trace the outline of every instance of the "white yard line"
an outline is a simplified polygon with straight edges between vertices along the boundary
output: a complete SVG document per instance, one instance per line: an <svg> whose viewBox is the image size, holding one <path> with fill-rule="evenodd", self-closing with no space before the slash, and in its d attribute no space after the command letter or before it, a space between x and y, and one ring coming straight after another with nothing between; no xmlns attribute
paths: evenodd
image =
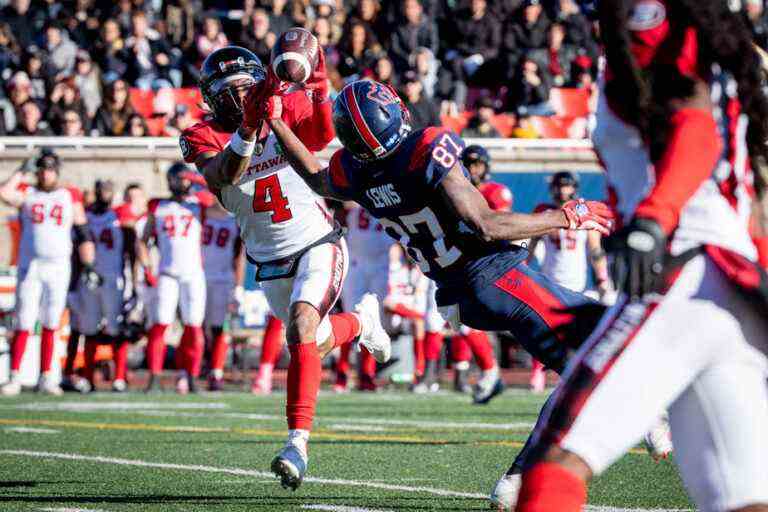
<svg viewBox="0 0 768 512"><path fill-rule="evenodd" d="M58 434L61 432L58 430L43 428L21 427L6 427L2 431L13 433L21 433L44 434Z"/></svg>
<svg viewBox="0 0 768 512"><path fill-rule="evenodd" d="M48 452L24 450L0 450L0 454L31 457L93 462L117 465L163 469L226 474L259 478L273 478L272 474L267 472L235 468L153 462L131 459L126 459L69 453ZM438 496L462 498L483 499L487 498L486 494L462 492L430 487L397 485L377 482L309 477L304 482L353 487L365 487L384 490L430 494ZM689 509L631 509L589 505L584 508L584 512L693 512ZM321 509L315 508L315 510L331 510L339 512L366 511L366 509L348 507L339 509ZM58 512L63 512L64 509L54 509ZM321 505L308 505L303 508ZM383 511L369 511L367 512L383 512Z"/></svg>
<svg viewBox="0 0 768 512"><path fill-rule="evenodd" d="M38 509L41 511L48 512L108 512L101 509L90 509L67 507L49 507L45 508Z"/></svg>
<svg viewBox="0 0 768 512"><path fill-rule="evenodd" d="M10 407L23 410L44 411L55 411L82 412L116 410L119 411L151 409L198 410L202 409L205 410L228 409L230 405L219 402L193 402L185 403L145 402L103 402L71 401L65 401L61 402L34 402Z"/></svg>
<svg viewBox="0 0 768 512"><path fill-rule="evenodd" d="M373 509L350 506L333 505L315 504L310 505L301 505L301 509L311 510L315 510L331 512L394 512L391 510Z"/></svg>

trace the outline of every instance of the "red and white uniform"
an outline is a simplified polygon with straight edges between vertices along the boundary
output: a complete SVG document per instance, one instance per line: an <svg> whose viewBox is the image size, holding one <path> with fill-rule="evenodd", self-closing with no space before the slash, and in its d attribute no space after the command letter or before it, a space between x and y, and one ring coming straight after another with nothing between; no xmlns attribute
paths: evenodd
<svg viewBox="0 0 768 512"><path fill-rule="evenodd" d="M481 183L478 187L478 189L486 200L490 208L496 211L508 211L512 209L514 197L510 189L506 186L500 183L491 181Z"/></svg>
<svg viewBox="0 0 768 512"><path fill-rule="evenodd" d="M588 232L575 230L561 229L556 232L541 237L545 252L541 267L542 273L560 285L577 292L582 292L586 289L588 270L587 246ZM536 207L534 212L538 213L557 208L555 205L541 204Z"/></svg>
<svg viewBox="0 0 768 512"><path fill-rule="evenodd" d="M375 293L381 301L387 296L390 264L389 251L392 244L391 238L385 232L381 224L360 206L355 206L346 212L346 224L348 231L346 236L350 257L350 266L343 290L343 301L345 309L350 311L362 298L365 293Z"/></svg>
<svg viewBox="0 0 768 512"><path fill-rule="evenodd" d="M435 330L441 331L445 322L439 315L436 304L431 304L435 307L430 310L430 300L434 303L434 282L427 278L417 266L406 265L401 262L395 262L390 265L389 276L389 287L388 302L396 305L399 304L412 311L424 315L428 331L430 324L430 315L432 315L432 322L439 324Z"/></svg>
<svg viewBox="0 0 768 512"><path fill-rule="evenodd" d="M102 285L93 291L81 285L78 289L79 300L78 327L84 335L96 335L103 321L105 333L111 336L117 335L119 327L118 318L123 304L125 252L124 239L121 223L115 210L108 208L105 212L97 213L90 210L86 211L88 226L93 236L95 247L94 268L103 279Z"/></svg>
<svg viewBox="0 0 768 512"><path fill-rule="evenodd" d="M167 325L173 322L178 307L181 312L183 325L196 326L202 325L205 311L206 285L202 261L202 240L203 208L195 197L188 197L182 202L166 199L154 199L149 202L149 212L153 214L155 221L155 237L160 260L158 270L159 275L156 302L156 323Z"/></svg>
<svg viewBox="0 0 768 512"><path fill-rule="evenodd" d="M229 216L224 218L218 218L206 217L202 231L203 259L207 290L205 324L212 326L223 326L233 295L235 284L234 264L236 243L239 237L239 231L234 217Z"/></svg>
<svg viewBox="0 0 768 512"><path fill-rule="evenodd" d="M71 271L71 256L73 248L72 233L75 204L83 202L78 189L61 187L49 192L42 191L30 186L23 186L20 191L25 195L19 214L21 229L18 263L18 281L16 303L17 329L29 331L33 329L38 318L44 328L57 329L65 306Z"/></svg>
<svg viewBox="0 0 768 512"><path fill-rule="evenodd" d="M331 233L334 228L333 221L323 202L294 171L284 156L276 137L270 132L262 146L253 153L248 170L236 185L222 187L220 195L222 205L235 216L248 256L257 263L272 262L295 255ZM297 301L308 302L317 308L323 318L316 337L320 341L330 336L331 327L326 314L338 299L348 264L346 245L343 239L333 244L324 244L313 247L303 254L293 277L263 281L263 287L273 313L284 322L288 321L290 305ZM312 125L313 105L304 91L295 91L282 97L283 119L311 151L316 151L325 147L333 138L333 133L318 133L317 127ZM184 131L179 142L185 161L193 164L201 154L222 152L233 134L223 130L212 120L205 120Z"/></svg>
<svg viewBox="0 0 768 512"><path fill-rule="evenodd" d="M760 311L723 270L743 256L754 261L757 253L747 231L751 177L744 148L745 117L740 114L734 83L714 69L714 79L710 85L714 112L686 108L671 115L671 136L664 156L652 164L638 130L623 121L604 99L598 109L594 140L616 197L618 211L626 222L637 213L657 220L670 235L672 255L692 247L711 246L684 265L666 293L630 303L621 296L566 370L564 383L548 406L549 425L537 429L535 437L578 454L597 475L634 445L667 407L669 411L677 462L687 489L700 510L715 511L735 510L750 504L768 503L768 436L768 392L765 383L768 373L768 324ZM696 33L688 28L680 53L670 55L659 49L669 29L664 3L646 0L636 3L630 19L635 55L640 66L657 59L673 62L684 75L697 72Z"/></svg>

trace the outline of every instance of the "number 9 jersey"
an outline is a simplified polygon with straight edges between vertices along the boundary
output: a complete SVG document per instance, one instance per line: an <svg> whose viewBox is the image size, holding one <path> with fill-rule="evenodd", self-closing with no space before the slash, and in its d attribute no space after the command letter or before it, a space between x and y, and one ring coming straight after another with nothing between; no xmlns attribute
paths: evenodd
<svg viewBox="0 0 768 512"><path fill-rule="evenodd" d="M343 147L332 156L329 171L330 187L340 195L357 202L378 219L389 235L401 243L427 276L439 283L460 282L491 264L505 266L523 261L527 253L524 249L506 242L486 242L479 238L446 203L439 189L440 182L457 163L465 144L459 136L442 128L431 127L411 132L392 155L382 159L363 162L355 158ZM505 254L502 258L484 258L500 254Z"/></svg>

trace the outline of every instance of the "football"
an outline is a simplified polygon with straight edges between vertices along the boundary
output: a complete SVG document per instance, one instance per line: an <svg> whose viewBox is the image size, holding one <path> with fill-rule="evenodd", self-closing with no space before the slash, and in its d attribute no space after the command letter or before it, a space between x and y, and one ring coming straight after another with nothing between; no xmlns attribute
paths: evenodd
<svg viewBox="0 0 768 512"><path fill-rule="evenodd" d="M271 67L278 78L284 81L294 83L304 83L309 78L317 63L319 48L319 43L315 36L307 30L299 27L294 27L281 34L273 47L271 55Z"/></svg>

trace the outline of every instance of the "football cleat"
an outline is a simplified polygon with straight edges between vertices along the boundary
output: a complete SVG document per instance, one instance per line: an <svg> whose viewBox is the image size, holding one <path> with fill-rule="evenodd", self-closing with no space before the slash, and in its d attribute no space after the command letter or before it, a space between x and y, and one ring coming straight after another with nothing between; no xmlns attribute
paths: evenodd
<svg viewBox="0 0 768 512"><path fill-rule="evenodd" d="M290 442L278 453L271 463L271 470L276 476L280 478L282 487L294 491L301 485L307 468L308 458L305 447L303 447L298 443Z"/></svg>
<svg viewBox="0 0 768 512"><path fill-rule="evenodd" d="M121 379L117 379L113 381L112 386L112 391L116 393L123 393L127 391L127 384L125 380Z"/></svg>
<svg viewBox="0 0 768 512"><path fill-rule="evenodd" d="M55 396L59 396L63 395L63 391L57 382L49 375L43 373L40 377L37 387L37 392L44 394Z"/></svg>
<svg viewBox="0 0 768 512"><path fill-rule="evenodd" d="M160 376L152 374L150 377L147 385L144 392L147 393L153 393L162 391L160 383Z"/></svg>
<svg viewBox="0 0 768 512"><path fill-rule="evenodd" d="M93 388L89 381L80 377L72 375L63 377L61 387L65 392L76 392L84 394L91 392Z"/></svg>
<svg viewBox="0 0 768 512"><path fill-rule="evenodd" d="M223 391L223 378L218 378L212 375L210 375L208 379L208 390L212 392L219 392Z"/></svg>
<svg viewBox="0 0 768 512"><path fill-rule="evenodd" d="M391 339L384 329L381 321L379 300L375 294L367 293L354 308L360 317L361 325L361 331L359 342L362 345L371 353L376 361L380 363L385 363L391 358Z"/></svg>
<svg viewBox="0 0 768 512"><path fill-rule="evenodd" d="M531 391L538 394L544 392L546 388L546 371L544 367L540 365L537 365L532 368L529 382Z"/></svg>
<svg viewBox="0 0 768 512"><path fill-rule="evenodd" d="M186 372L182 372L177 379L175 389L177 394L184 395L188 394L190 391L190 384L189 379Z"/></svg>
<svg viewBox="0 0 768 512"><path fill-rule="evenodd" d="M493 398L503 392L504 388L504 384L499 374L498 367L484 372L476 384L473 397L473 402L476 404L486 404Z"/></svg>
<svg viewBox="0 0 768 512"><path fill-rule="evenodd" d="M0 395L5 396L18 396L21 392L22 388L21 383L17 380L13 379L0 387Z"/></svg>
<svg viewBox="0 0 768 512"><path fill-rule="evenodd" d="M513 512L516 505L521 485L521 474L513 474L511 475L505 474L495 484L489 497L490 505L490 509L499 512Z"/></svg>
<svg viewBox="0 0 768 512"><path fill-rule="evenodd" d="M454 375L454 391L458 393L467 394L471 393L472 389L469 383L469 369L456 368Z"/></svg>
<svg viewBox="0 0 768 512"><path fill-rule="evenodd" d="M667 459L673 450L671 431L667 415L665 414L644 437L644 444L648 452L657 463L662 459Z"/></svg>

